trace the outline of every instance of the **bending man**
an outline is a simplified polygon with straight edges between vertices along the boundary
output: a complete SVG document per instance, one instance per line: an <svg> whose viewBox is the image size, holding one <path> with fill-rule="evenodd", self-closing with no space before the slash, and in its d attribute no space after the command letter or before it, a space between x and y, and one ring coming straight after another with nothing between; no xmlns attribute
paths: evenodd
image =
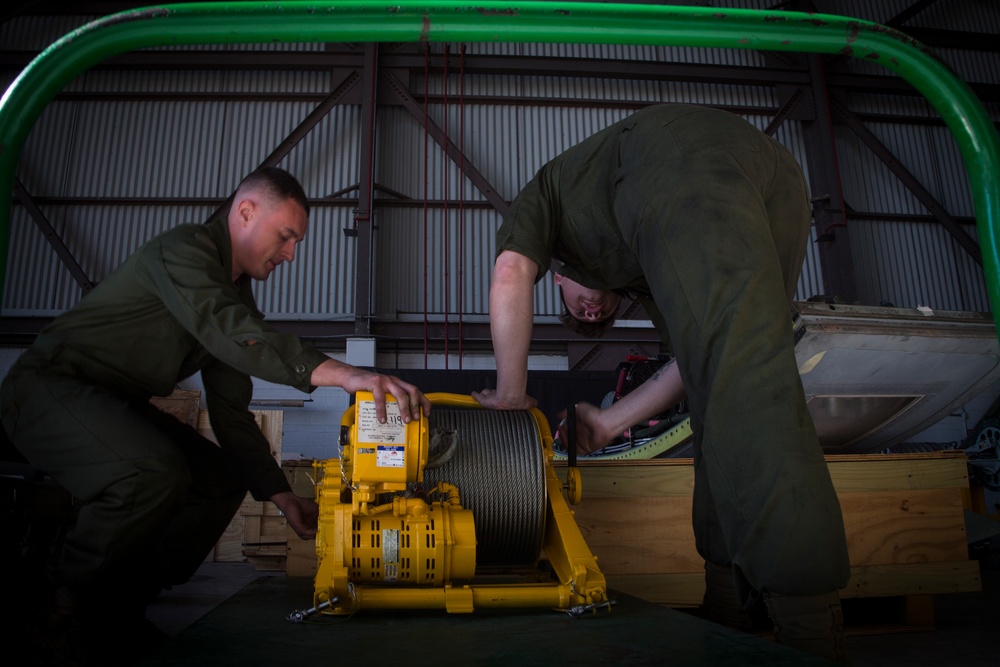
<svg viewBox="0 0 1000 667"><path fill-rule="evenodd" d="M605 410L581 403L578 410L578 445L584 453L604 446L615 434L674 405L686 392L695 439L694 526L698 550L706 561L706 613L733 618L730 607L747 607L763 594L775 624L778 642L846 661L838 591L847 584L850 573L841 511L805 400L793 350L790 303L804 256L811 216L806 184L796 160L779 144L734 114L702 107L666 104L646 108L590 137L543 166L514 201L497 235L497 255L490 298L491 326L498 373L497 388L475 394L487 408L525 409L534 403L526 394L528 357L533 315L533 286L546 273L553 258L563 263L556 276L570 321L595 330L611 321L623 291L640 300L677 362Z"/></svg>

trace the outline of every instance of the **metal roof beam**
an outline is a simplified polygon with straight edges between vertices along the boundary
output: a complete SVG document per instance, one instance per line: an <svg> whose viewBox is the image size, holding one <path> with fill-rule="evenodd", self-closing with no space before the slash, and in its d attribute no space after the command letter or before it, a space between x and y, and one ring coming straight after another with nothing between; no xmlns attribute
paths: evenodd
<svg viewBox="0 0 1000 667"><path fill-rule="evenodd" d="M952 236L968 253L977 264L983 265L982 253L978 244L958 223L945 208L917 178L860 120L841 100L831 97L831 107L840 119L848 125L857 135L938 220Z"/></svg>

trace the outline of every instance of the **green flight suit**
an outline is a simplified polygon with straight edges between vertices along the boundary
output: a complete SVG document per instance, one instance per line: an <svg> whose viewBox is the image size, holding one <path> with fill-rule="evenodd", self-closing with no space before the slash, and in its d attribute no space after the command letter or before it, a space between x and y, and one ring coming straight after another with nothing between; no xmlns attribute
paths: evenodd
<svg viewBox="0 0 1000 667"><path fill-rule="evenodd" d="M546 164L516 198L497 236L498 251L513 250L537 262L540 280L555 257L567 277L593 289L624 289L638 297L677 360L687 394L695 440L694 526L699 553L710 563L733 566L741 602L748 605L758 592L807 595L838 590L846 585L850 574L842 514L805 400L794 354L789 306L804 256L811 217L806 183L794 158L778 143L732 113L689 105L665 104L644 109L590 137Z"/></svg>
<svg viewBox="0 0 1000 667"><path fill-rule="evenodd" d="M311 392L310 372L328 357L267 325L256 307L247 275L233 283L231 242L225 218L202 225L180 225L145 244L75 307L55 319L17 361L0 386L3 425L17 450L82 501L76 525L66 538L62 558L53 573L54 583L109 604L142 604L164 586L188 580L228 525L248 489L258 501L291 488L248 409L252 394L251 375ZM200 371L211 424L219 446L149 404L150 397L169 395L178 381Z"/></svg>

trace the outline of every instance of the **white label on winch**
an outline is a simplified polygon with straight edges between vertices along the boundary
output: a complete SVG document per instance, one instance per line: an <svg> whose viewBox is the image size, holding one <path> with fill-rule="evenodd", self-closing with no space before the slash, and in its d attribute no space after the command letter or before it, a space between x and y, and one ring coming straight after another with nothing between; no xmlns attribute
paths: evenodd
<svg viewBox="0 0 1000 667"><path fill-rule="evenodd" d="M403 422L398 403L394 402L386 402L386 423L380 423L376 417L375 401L358 401L358 443L406 444L406 430Z"/></svg>
<svg viewBox="0 0 1000 667"><path fill-rule="evenodd" d="M398 577L399 549L399 530L389 529L382 529L382 558L384 565L384 581L391 582L397 581Z"/></svg>
<svg viewBox="0 0 1000 667"><path fill-rule="evenodd" d="M376 463L377 467L382 467L401 468L405 467L405 447L401 446L388 446L378 445L377 450Z"/></svg>

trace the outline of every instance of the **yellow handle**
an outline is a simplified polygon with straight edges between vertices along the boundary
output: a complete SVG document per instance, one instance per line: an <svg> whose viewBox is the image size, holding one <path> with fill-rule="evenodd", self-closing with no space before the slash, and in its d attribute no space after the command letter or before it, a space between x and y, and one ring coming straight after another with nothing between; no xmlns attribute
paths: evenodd
<svg viewBox="0 0 1000 667"><path fill-rule="evenodd" d="M470 395L438 392L436 393L429 393L425 394L430 401L432 405L437 405L455 407L475 407L473 408L483 407Z"/></svg>

